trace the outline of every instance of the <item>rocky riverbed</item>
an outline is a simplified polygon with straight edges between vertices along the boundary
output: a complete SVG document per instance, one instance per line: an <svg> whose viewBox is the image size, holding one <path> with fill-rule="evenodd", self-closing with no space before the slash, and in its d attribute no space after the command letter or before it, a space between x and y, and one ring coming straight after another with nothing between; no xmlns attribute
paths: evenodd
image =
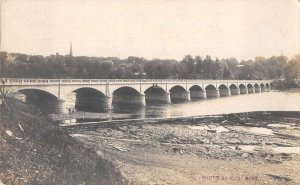
<svg viewBox="0 0 300 185"><path fill-rule="evenodd" d="M98 154L113 161L129 184L273 184L300 184L300 179L299 175L300 167L300 119L299 112L259 112L253 113L236 114L202 117L168 119L119 121L62 127L73 137L87 147L96 150Z"/></svg>
<svg viewBox="0 0 300 185"><path fill-rule="evenodd" d="M11 185L34 185L47 184L52 185L88 184L94 185L103 184L112 185L127 184L121 175L119 171L112 162L99 156L95 150L87 148L63 131L59 126L54 124L52 120L50 120L42 113L30 106L12 98L6 97L5 104L1 106L0 117L0 184Z"/></svg>

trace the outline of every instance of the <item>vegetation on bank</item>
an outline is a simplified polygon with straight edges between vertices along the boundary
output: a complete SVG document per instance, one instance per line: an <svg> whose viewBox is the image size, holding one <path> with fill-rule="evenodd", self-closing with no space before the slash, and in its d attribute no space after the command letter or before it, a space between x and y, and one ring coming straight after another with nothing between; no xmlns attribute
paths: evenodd
<svg viewBox="0 0 300 185"><path fill-rule="evenodd" d="M283 79L290 80L299 79L300 73L300 53L289 59L284 56L274 56L269 58L257 57L253 60L243 60L239 61L235 58L219 59L213 59L209 56L204 57L187 55L180 61L169 59L153 59L149 60L138 57L129 57L126 59L120 59L116 57L94 57L78 56L74 57L69 55L63 56L58 54L49 56L31 55L16 53L9 54L5 52L1 52L1 72L2 76L7 77L36 78L89 78L110 79L114 78L123 79L135 78L160 79L238 79Z"/></svg>
<svg viewBox="0 0 300 185"><path fill-rule="evenodd" d="M94 149L88 149L64 132L59 126L55 125L42 114L28 105L11 98L5 98L8 106L1 106L0 133L0 184L10 185L15 184L23 185L28 184L67 184L105 184L109 185L118 184L126 184L121 175L111 162L99 156Z"/></svg>

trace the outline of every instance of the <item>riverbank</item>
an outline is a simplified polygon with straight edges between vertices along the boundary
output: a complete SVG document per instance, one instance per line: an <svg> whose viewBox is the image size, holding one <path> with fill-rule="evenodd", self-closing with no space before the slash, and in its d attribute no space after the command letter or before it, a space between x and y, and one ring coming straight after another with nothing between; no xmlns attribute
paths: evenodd
<svg viewBox="0 0 300 185"><path fill-rule="evenodd" d="M256 112L254 113L246 113L186 118L158 119L147 120L117 121L62 127L84 145L95 150L104 157L114 161L129 184L227 184L300 184L300 178L298 174L300 170L300 112Z"/></svg>
<svg viewBox="0 0 300 185"><path fill-rule="evenodd" d="M0 135L0 184L10 185L15 184L22 185L33 184L31 185L46 184L106 184L110 185L117 184L126 184L118 169L116 169L114 164L109 159L105 159L98 155L96 151L85 147L66 133L40 112L37 111L32 107L12 98L6 97L7 106L1 108L0 116L1 114Z"/></svg>

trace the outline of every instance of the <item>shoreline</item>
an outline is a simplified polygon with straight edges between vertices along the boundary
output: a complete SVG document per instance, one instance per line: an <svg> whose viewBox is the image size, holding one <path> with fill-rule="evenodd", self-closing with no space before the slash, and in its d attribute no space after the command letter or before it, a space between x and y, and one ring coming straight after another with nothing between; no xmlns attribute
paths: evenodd
<svg viewBox="0 0 300 185"><path fill-rule="evenodd" d="M61 116L62 119L55 119L52 121L59 123L62 121L70 119L81 119L81 121L87 120L88 121L84 122L65 124L60 124L60 126L65 127L76 127L82 125L87 125L94 126L98 124L115 124L120 123L120 124L128 122L129 123L152 123L150 122L160 123L164 122L165 123L174 123L182 121L196 121L207 118L214 118L215 120L222 119L225 117L235 117L241 120L241 121L245 121L249 116L261 117L267 115L271 115L276 117L285 116L299 117L300 119L300 111L253 111L249 112L241 112L226 114L203 115L195 116L183 116L168 118L155 118L133 119L121 119L115 120L89 121L89 120L98 118L105 113L86 113L84 118L80 117L72 117L72 118ZM123 117L127 117L129 116L125 116Z"/></svg>

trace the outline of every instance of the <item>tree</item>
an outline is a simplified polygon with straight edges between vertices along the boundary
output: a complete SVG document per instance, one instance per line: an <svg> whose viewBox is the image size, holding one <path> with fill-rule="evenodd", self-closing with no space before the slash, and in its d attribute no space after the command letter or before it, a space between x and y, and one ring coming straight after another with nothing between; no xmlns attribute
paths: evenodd
<svg viewBox="0 0 300 185"><path fill-rule="evenodd" d="M299 80L300 78L300 55L297 55L291 59L287 64L284 69L284 73L285 79L290 80L296 79Z"/></svg>
<svg viewBox="0 0 300 185"><path fill-rule="evenodd" d="M195 58L196 66L195 65L196 76L197 80L199 77L200 79L204 79L204 67L203 62L200 56L196 56Z"/></svg>

